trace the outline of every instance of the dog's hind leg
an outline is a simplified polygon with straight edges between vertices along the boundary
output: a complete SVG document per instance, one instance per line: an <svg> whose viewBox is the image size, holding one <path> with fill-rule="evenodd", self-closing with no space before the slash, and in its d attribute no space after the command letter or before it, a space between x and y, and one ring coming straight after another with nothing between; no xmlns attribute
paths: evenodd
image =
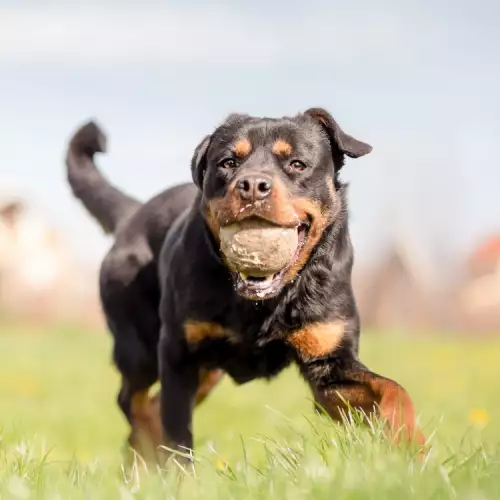
<svg viewBox="0 0 500 500"><path fill-rule="evenodd" d="M158 396L150 396L150 388L157 380L157 373L152 370L148 372L144 372L139 376L122 376L122 382L118 396L118 405L125 416L130 426L130 433L128 439L128 443L130 447L147 461L156 460L156 450L163 442L162 438L160 414Z"/></svg>
<svg viewBox="0 0 500 500"><path fill-rule="evenodd" d="M138 389L134 390L128 381L124 380L118 398L120 407L129 421L131 428L128 442L132 449L148 462L157 460L157 455L158 447L163 444L162 429L160 416L159 395L149 395L149 387L145 389Z"/></svg>
<svg viewBox="0 0 500 500"><path fill-rule="evenodd" d="M118 405L131 426L131 432L129 438L129 443L138 453L150 456L155 447L161 445L161 436L157 431L160 421L158 405L151 401L149 395L149 388L158 381L157 341L159 333L158 319L153 306L144 300L139 291L128 288L119 294L115 290L105 296L103 302L109 327L114 337L113 359L122 377L122 383L118 397Z"/></svg>

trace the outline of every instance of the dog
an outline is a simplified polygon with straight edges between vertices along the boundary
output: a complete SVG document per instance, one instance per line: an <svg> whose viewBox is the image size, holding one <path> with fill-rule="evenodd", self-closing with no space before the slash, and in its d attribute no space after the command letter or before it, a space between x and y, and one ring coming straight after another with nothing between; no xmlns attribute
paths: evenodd
<svg viewBox="0 0 500 500"><path fill-rule="evenodd" d="M339 177L347 157L354 159L370 153L373 147L346 134L327 110L313 107L292 117L266 118L233 113L196 147L191 164L192 183L171 187L143 205L110 184L95 167L94 154L106 151L105 135L93 121L81 127L70 141L66 160L68 177L73 192L107 232L115 235L114 244L103 261L100 273L100 296L106 320L114 337L114 361L123 379L117 402L131 425L130 444L138 449L140 433L155 448L162 444L172 450L193 450L192 409L202 402L226 373L239 385L258 378L271 379L294 362L311 389L316 403L337 422L349 406L385 418L389 435L393 440L424 445L425 439L416 422L414 406L406 390L396 382L371 371L358 358L360 323L351 283L353 251L348 229L347 186ZM228 225L257 219L297 230L298 246L292 259L282 270L270 276L248 276L229 265L220 249L220 229ZM150 398L149 389L159 378L161 390Z"/></svg>

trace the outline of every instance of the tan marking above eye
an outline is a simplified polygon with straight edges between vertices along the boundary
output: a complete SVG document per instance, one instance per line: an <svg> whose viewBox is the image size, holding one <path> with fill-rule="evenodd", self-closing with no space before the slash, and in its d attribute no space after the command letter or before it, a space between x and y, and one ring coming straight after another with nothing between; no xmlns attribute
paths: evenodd
<svg viewBox="0 0 500 500"><path fill-rule="evenodd" d="M282 139L278 139L273 142L272 150L273 154L280 156L290 156L293 150L291 144L286 141Z"/></svg>
<svg viewBox="0 0 500 500"><path fill-rule="evenodd" d="M234 145L233 151L236 156L241 158L247 156L248 156L252 149L252 145L248 139L242 139L237 141Z"/></svg>
<svg viewBox="0 0 500 500"><path fill-rule="evenodd" d="M287 342L293 346L298 352L302 359L307 360L325 356L336 350L340 344L344 335L344 321L334 321L332 322L322 322L309 324L295 331L287 338Z"/></svg>

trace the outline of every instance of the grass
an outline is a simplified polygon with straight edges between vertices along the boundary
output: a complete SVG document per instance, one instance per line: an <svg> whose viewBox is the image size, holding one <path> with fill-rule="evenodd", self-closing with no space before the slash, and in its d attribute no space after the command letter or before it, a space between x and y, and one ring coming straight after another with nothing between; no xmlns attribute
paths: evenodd
<svg viewBox="0 0 500 500"><path fill-rule="evenodd" d="M238 388L226 379L195 415L196 465L194 473L176 467L168 472L142 469L139 461L131 467L122 467L122 450L127 428L115 402L119 379L110 361L110 341L107 335L69 329L29 331L5 327L0 331L0 498L99 499L167 498L242 499L267 498L404 499L463 498L473 500L500 498L500 379L498 370L500 340L467 340L442 337L411 338L395 335L364 335L360 357L374 370L399 381L412 395L426 433L432 436L432 450L428 457L419 462L412 451L393 447L383 439L379 421L368 429L356 424L356 414L342 427L314 414L308 390L292 367L271 383L255 382Z"/></svg>

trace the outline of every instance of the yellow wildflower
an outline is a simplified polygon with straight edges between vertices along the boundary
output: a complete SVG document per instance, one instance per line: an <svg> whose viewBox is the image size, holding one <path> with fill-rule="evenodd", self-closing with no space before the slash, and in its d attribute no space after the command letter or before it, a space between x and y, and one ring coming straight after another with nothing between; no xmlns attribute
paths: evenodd
<svg viewBox="0 0 500 500"><path fill-rule="evenodd" d="M469 413L469 422L479 427L484 427L489 421L489 415L487 411L483 408L473 408Z"/></svg>
<svg viewBox="0 0 500 500"><path fill-rule="evenodd" d="M216 460L216 467L217 469L222 471L226 469L227 465L223 460L219 458L219 459Z"/></svg>

